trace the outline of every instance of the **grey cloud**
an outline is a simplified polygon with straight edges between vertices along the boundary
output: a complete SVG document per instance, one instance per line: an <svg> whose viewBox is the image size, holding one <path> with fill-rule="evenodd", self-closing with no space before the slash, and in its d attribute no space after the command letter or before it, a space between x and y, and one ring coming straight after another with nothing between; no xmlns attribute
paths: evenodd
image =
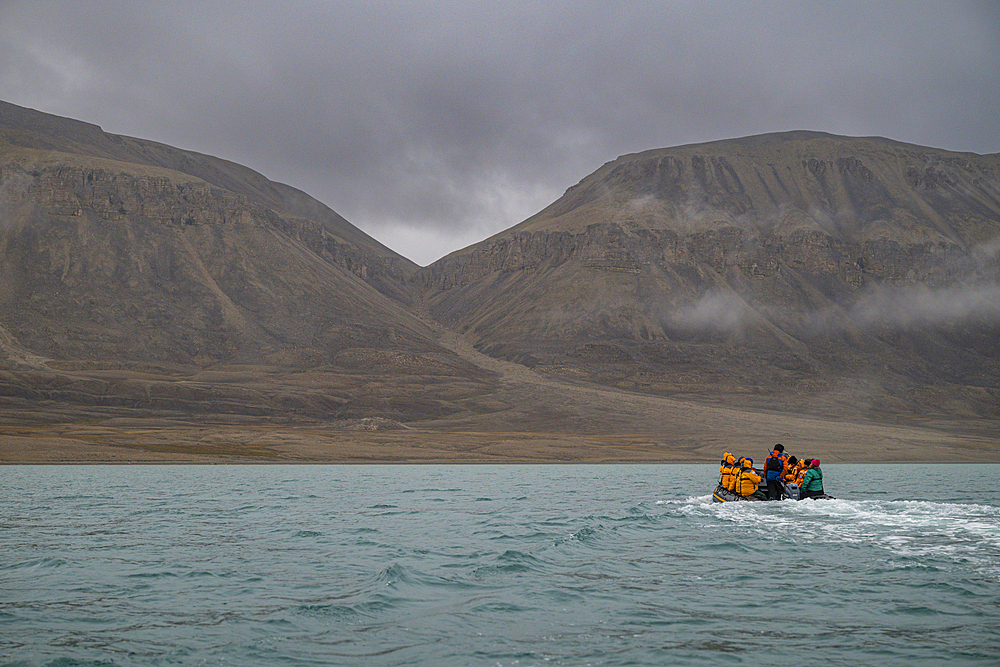
<svg viewBox="0 0 1000 667"><path fill-rule="evenodd" d="M713 290L702 295L691 305L677 309L668 315L668 321L671 329L690 332L712 332L735 333L741 332L748 316L745 304L734 294Z"/></svg>
<svg viewBox="0 0 1000 667"><path fill-rule="evenodd" d="M921 285L905 286L886 286L871 290L849 313L850 321L863 326L907 327L912 326L960 323L971 318L1000 323L1000 286L994 282L942 288L929 288Z"/></svg>
<svg viewBox="0 0 1000 667"><path fill-rule="evenodd" d="M851 330L904 329L928 326L952 326L974 321L996 324L1000 323L1000 284L993 282L980 282L964 285L934 288L923 285L882 285L869 287L853 304L831 307L814 311L782 312L775 311L768 314L792 335L807 334L811 336L836 334ZM660 314L670 331L692 334L740 334L755 317L745 303L735 294L712 290L698 297L693 303Z"/></svg>
<svg viewBox="0 0 1000 667"><path fill-rule="evenodd" d="M393 248L389 234L405 229L410 253L425 263L456 248L440 241L471 242L519 222L606 161L633 151L781 130L814 129L853 135L882 135L904 141L958 150L997 152L995 119L1000 116L1000 11L994 3L868 2L691 3L489 2L198 2L191 0L156 3L99 0L84 4L37 0L13 0L0 9L0 98L100 124L108 131L141 136L234 160L308 192Z"/></svg>

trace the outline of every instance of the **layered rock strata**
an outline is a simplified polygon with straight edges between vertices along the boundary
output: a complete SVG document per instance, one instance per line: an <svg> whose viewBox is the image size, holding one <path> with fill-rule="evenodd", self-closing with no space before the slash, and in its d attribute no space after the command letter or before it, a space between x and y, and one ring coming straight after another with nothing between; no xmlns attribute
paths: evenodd
<svg viewBox="0 0 1000 667"><path fill-rule="evenodd" d="M975 395L973 413L997 414L1000 408L994 389L1000 382L1000 157L949 153L878 139L857 139L810 133L787 133L624 156L598 170L536 216L497 236L446 257L417 273L436 318L475 337L482 350L552 372L651 391L821 394L858 384L883 407L917 402L923 408L949 386L955 395ZM851 402L851 388L837 401Z"/></svg>

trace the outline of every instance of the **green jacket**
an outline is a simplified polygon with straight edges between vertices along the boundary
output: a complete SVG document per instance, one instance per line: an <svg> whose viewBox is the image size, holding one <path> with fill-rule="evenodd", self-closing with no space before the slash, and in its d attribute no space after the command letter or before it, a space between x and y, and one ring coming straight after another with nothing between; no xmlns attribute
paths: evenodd
<svg viewBox="0 0 1000 667"><path fill-rule="evenodd" d="M811 491L823 491L823 474L821 468L811 468L804 473L801 488Z"/></svg>

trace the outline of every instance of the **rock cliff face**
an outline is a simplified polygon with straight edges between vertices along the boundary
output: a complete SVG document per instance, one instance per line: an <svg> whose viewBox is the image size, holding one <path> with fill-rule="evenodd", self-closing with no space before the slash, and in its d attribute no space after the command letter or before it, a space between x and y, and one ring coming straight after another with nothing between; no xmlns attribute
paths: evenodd
<svg viewBox="0 0 1000 667"><path fill-rule="evenodd" d="M645 152L611 161L522 224L420 269L308 196L233 163L151 142L104 133L99 127L0 103L0 410L26 418L85 417L99 407L140 414L224 414L265 418L386 418L401 421L504 410L519 399L507 381L499 392L495 367L453 340L444 348L427 316L475 341L480 351L555 375L640 392L752 407L847 417L1000 417L1000 156L960 154L892 142L797 132Z"/></svg>
<svg viewBox="0 0 1000 667"><path fill-rule="evenodd" d="M401 387L418 373L462 383L481 381L486 375L440 347L429 327L404 306L412 300L409 279L417 266L357 230L325 206L238 165L152 143L105 134L97 127L0 103L0 395L100 405L152 406L156 409L235 412L260 415L367 416L372 405L385 405L386 416L408 419L455 409L426 391L416 400L400 399L418 391ZM374 378L384 392L369 388Z"/></svg>
<svg viewBox="0 0 1000 667"><path fill-rule="evenodd" d="M443 259L417 273L438 320L476 336L480 349L552 372L650 391L677 393L709 391L749 395L811 397L829 409L861 399L881 408L935 409L944 387L972 414L997 414L1000 369L1000 156L956 154L876 139L852 139L812 133L790 133L636 154L606 164L540 213L508 231Z"/></svg>
<svg viewBox="0 0 1000 667"><path fill-rule="evenodd" d="M0 168L0 182L8 209L27 205L35 207L39 215L73 219L89 218L122 223L140 221L143 225L180 228L192 226L224 226L275 230L301 243L321 257L348 270L385 294L405 301L407 297L406 283L416 268L410 261L390 251L380 251L375 244L358 244L345 240L321 221L274 209L247 196L226 190L200 180L177 181L178 175L158 172L140 174L107 168L91 168L61 164L25 167L15 164Z"/></svg>

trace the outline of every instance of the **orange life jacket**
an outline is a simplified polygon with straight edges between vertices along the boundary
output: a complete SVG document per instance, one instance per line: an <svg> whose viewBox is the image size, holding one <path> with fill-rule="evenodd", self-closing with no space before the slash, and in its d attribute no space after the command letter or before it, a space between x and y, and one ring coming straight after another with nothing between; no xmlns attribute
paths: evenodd
<svg viewBox="0 0 1000 667"><path fill-rule="evenodd" d="M751 467L742 467L739 471L736 485L735 492L742 496L747 497L758 491L761 478Z"/></svg>
<svg viewBox="0 0 1000 667"><path fill-rule="evenodd" d="M733 454L726 451L720 464L720 484L727 490L732 491L735 484L736 474L736 460Z"/></svg>

